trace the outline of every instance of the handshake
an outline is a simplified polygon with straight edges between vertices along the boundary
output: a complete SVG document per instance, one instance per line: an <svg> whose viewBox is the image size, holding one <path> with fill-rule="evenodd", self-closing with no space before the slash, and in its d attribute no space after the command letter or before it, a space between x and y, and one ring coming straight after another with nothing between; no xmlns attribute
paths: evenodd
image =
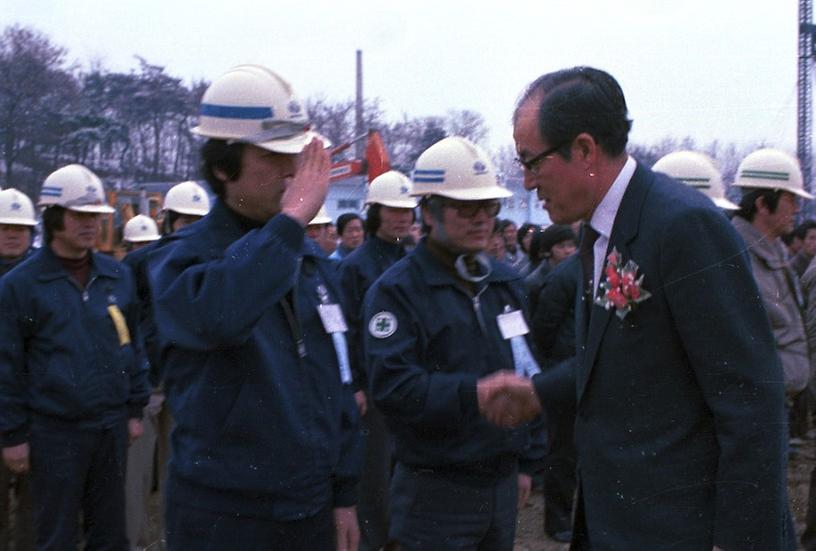
<svg viewBox="0 0 816 551"><path fill-rule="evenodd" d="M521 377L510 371L500 371L480 379L477 383L477 396L480 413L490 422L502 427L513 427L531 420L543 409L530 379Z"/></svg>

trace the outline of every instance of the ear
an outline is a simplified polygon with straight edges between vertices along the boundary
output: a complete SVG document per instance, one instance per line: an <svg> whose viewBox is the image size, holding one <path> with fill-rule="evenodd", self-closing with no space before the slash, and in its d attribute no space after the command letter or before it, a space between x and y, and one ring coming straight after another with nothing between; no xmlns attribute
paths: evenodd
<svg viewBox="0 0 816 551"><path fill-rule="evenodd" d="M225 171L221 168L213 168L213 174L220 180L224 183L226 184L230 179Z"/></svg>
<svg viewBox="0 0 816 551"><path fill-rule="evenodd" d="M423 205L421 208L421 214L424 224L430 227L434 227L435 220L427 205Z"/></svg>
<svg viewBox="0 0 816 551"><path fill-rule="evenodd" d="M765 202L765 198L760 196L755 199L754 204L757 212L764 214L771 214Z"/></svg>
<svg viewBox="0 0 816 551"><path fill-rule="evenodd" d="M599 152L599 147L592 136L585 132L579 134L574 140L572 146L572 154L576 156L577 160L585 164L588 168L594 166Z"/></svg>

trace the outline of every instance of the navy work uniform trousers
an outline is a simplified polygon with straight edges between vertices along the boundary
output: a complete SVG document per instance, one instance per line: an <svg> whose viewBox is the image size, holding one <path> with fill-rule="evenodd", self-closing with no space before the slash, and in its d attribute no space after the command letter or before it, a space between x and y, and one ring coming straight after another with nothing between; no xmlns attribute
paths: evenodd
<svg viewBox="0 0 816 551"><path fill-rule="evenodd" d="M450 472L440 473L424 469L416 469L397 463L391 484L391 539L399 542L401 551L428 550L513 551L516 524L518 487L518 473L514 471L495 482L469 479Z"/></svg>
<svg viewBox="0 0 816 551"><path fill-rule="evenodd" d="M33 419L30 430L31 486L37 545L39 551L75 549L79 540L78 525L81 511L83 521L85 550L128 550L128 545L125 528L125 505L124 488L127 441L127 421L123 420L110 428L81 430L71 428L69 423L45 421Z"/></svg>

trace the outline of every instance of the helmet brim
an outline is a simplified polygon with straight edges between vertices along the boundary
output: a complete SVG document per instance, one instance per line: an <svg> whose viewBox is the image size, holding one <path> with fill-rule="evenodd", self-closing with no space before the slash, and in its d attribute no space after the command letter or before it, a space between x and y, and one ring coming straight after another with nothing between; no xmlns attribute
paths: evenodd
<svg viewBox="0 0 816 551"><path fill-rule="evenodd" d="M115 212L115 209L107 205L73 205L64 208L77 212L89 213L104 214L111 214Z"/></svg>
<svg viewBox="0 0 816 551"><path fill-rule="evenodd" d="M37 225L37 222L34 220L29 220L10 218L4 218L0 217L0 224L9 225L15 225L33 227Z"/></svg>
<svg viewBox="0 0 816 551"><path fill-rule="evenodd" d="M209 212L209 210L199 209L185 208L181 207L179 208L167 208L161 209L166 212L169 211L175 212L179 214L195 216L206 216Z"/></svg>
<svg viewBox="0 0 816 551"><path fill-rule="evenodd" d="M330 148L332 144L330 140L321 134L315 131L309 131L290 138L254 143L252 144L273 152L287 154L300 154L306 146L315 138L322 140L324 149Z"/></svg>
<svg viewBox="0 0 816 551"><path fill-rule="evenodd" d="M419 196L436 195L456 200L467 201L472 201L508 198L513 196L512 192L500 186L486 187L450 190L441 189L437 190L429 190L417 192L411 192L410 195L415 196Z"/></svg>
<svg viewBox="0 0 816 551"><path fill-rule="evenodd" d="M795 188L788 189L786 188L781 188L783 189L801 197L807 199L814 199L816 196L807 192L806 191Z"/></svg>
<svg viewBox="0 0 816 551"><path fill-rule="evenodd" d="M740 207L726 198L722 198L716 197L718 198L711 198L715 205L719 208L727 210L738 210Z"/></svg>
<svg viewBox="0 0 816 551"><path fill-rule="evenodd" d="M748 185L736 181L731 186L743 189L770 189L790 192L805 199L812 199L816 198L815 196L798 187L780 185L776 185L776 183L767 184L763 182L752 182Z"/></svg>
<svg viewBox="0 0 816 551"><path fill-rule="evenodd" d="M308 222L307 226L320 225L324 225L329 224L333 222L331 218L329 217L317 217Z"/></svg>
<svg viewBox="0 0 816 551"><path fill-rule="evenodd" d="M375 200L371 201L366 201L365 205L369 206L375 204L379 204L383 206L394 208L405 208L412 209L418 207L418 200Z"/></svg>
<svg viewBox="0 0 816 551"><path fill-rule="evenodd" d="M146 242L150 242L159 240L162 236L141 236L143 237L124 238L123 240L128 242L135 243Z"/></svg>

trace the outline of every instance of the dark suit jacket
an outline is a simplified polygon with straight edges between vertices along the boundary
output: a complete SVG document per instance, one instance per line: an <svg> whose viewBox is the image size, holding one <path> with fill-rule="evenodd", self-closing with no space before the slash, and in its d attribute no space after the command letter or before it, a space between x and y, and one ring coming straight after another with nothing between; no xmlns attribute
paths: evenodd
<svg viewBox="0 0 816 551"><path fill-rule="evenodd" d="M548 365L560 362L574 356L576 352L575 339L575 302L578 283L581 279L581 268L580 259L577 254L573 254L548 272L538 285L537 307L532 314L532 331L538 350Z"/></svg>
<svg viewBox="0 0 816 551"><path fill-rule="evenodd" d="M792 549L793 536L788 533L785 475L785 426L783 377L768 322L740 239L727 220L704 195L638 165L618 211L609 243L627 260L634 260L645 277L643 287L653 295L622 319L594 304L587 329L583 304L576 305L576 338L578 353L573 370L568 366L535 376L536 389L545 407L559 407L565 385L574 384L578 412L575 430L582 498L576 517L576 530L583 511L589 541L575 547L599 549L698 549L710 551L713 543L725 549Z"/></svg>

